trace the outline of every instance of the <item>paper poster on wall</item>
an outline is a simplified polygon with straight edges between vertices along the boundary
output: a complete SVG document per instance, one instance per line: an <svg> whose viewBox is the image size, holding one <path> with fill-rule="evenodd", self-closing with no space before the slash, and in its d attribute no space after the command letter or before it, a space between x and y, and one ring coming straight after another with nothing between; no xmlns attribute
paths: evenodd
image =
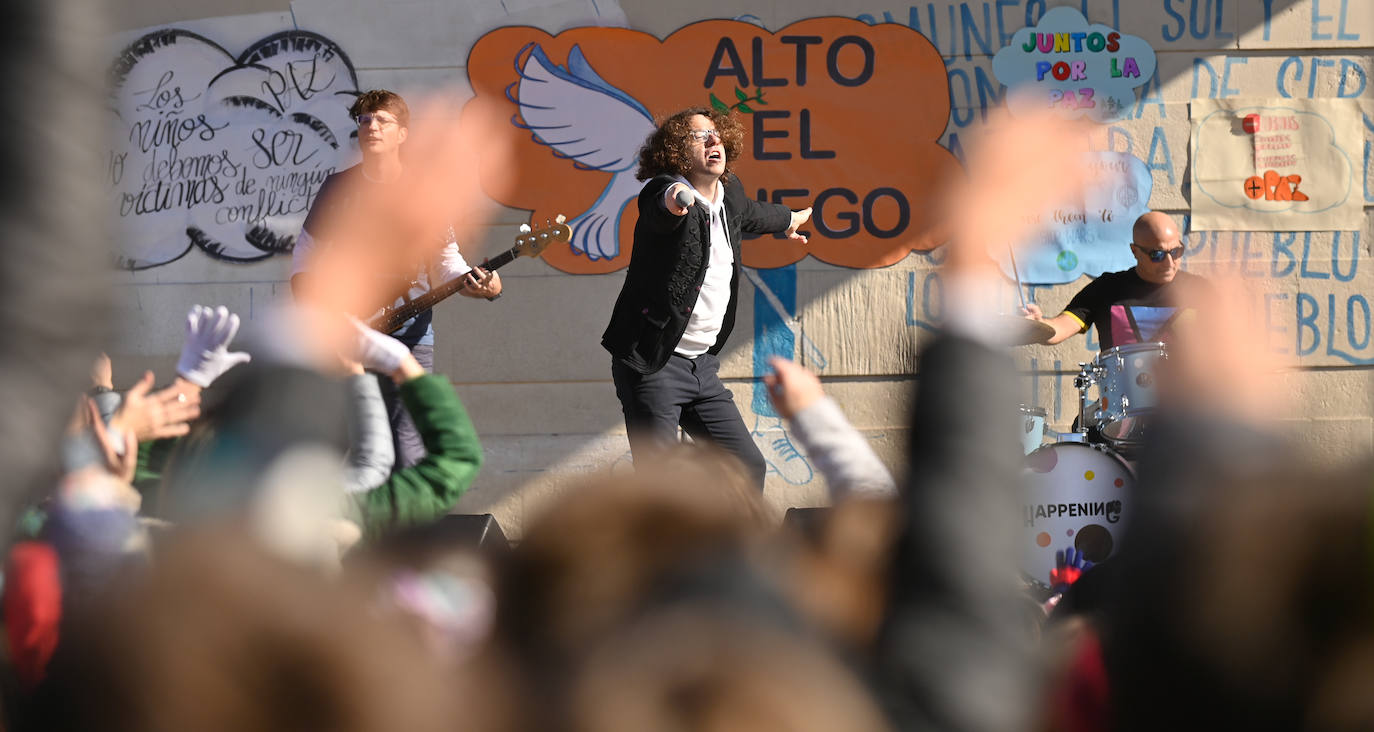
<svg viewBox="0 0 1374 732"><path fill-rule="evenodd" d="M1096 277L1105 272L1129 269L1135 262L1129 247L1135 220L1147 211L1153 183L1150 172L1144 162L1129 154L1110 151L1084 153L1083 165L1091 174L1082 200L1041 213L1036 222L1043 227L1038 239L1018 248L1014 269L1005 246L994 247L989 253L999 261L1005 276L1028 284L1047 285L1072 283L1084 274Z"/></svg>
<svg viewBox="0 0 1374 732"><path fill-rule="evenodd" d="M346 111L357 93L357 81L350 59L334 42L313 32L288 30L262 38L235 56L210 39L187 30L168 28L142 35L119 52L109 70L109 123L114 132L104 164L110 216L118 245L117 262L127 269L146 269L175 261L194 248L223 261L250 262L290 251L312 200L326 176L357 158L356 129Z"/></svg>
<svg viewBox="0 0 1374 732"><path fill-rule="evenodd" d="M993 60L993 70L998 80L1009 88L1008 107L1015 114L1049 108L1068 118L1087 118L1097 122L1111 122L1121 118L1135 101L1135 89L1147 83L1155 75L1156 54L1146 41L1102 24L1090 24L1080 11L1066 7L1058 7L1047 11L1036 25L1015 31L1010 44L997 52Z"/></svg>
<svg viewBox="0 0 1374 732"><path fill-rule="evenodd" d="M747 133L737 169L749 196L798 208L813 206L808 246L770 235L753 241L742 252L745 266L781 268L809 255L838 267L883 267L941 244L936 225L941 191L958 171L958 160L938 143L949 117L948 81L943 61L929 41L912 29L894 24L873 26L840 17L803 20L772 34L746 22L715 20L690 24L662 40L644 32L613 28L578 28L554 35L530 27L502 28L485 35L473 48L466 67L476 97L469 105L512 121L505 131L516 154L516 184L502 204L534 211L535 220L566 212L575 231L571 244L546 250L542 259L562 271L581 274L612 272L627 267L632 228L638 216L633 202L643 184L636 177L638 150L655 127L655 119L692 106L731 110Z"/></svg>
<svg viewBox="0 0 1374 732"><path fill-rule="evenodd" d="M1195 230L1292 231L1358 230L1364 225L1363 203L1355 175L1363 144L1360 106L1355 99L1231 99L1196 99L1191 102L1192 138L1191 228Z"/></svg>

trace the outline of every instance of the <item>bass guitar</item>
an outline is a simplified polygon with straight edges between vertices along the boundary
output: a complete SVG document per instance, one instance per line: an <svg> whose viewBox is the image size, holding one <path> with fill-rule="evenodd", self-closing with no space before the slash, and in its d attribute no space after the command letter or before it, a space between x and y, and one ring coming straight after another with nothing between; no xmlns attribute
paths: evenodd
<svg viewBox="0 0 1374 732"><path fill-rule="evenodd" d="M553 242L570 242L573 230L565 222L565 217L561 214L539 227L533 228L528 224L522 224L512 248L482 263L480 267L488 271L495 271L522 256L537 257ZM389 334L399 329L405 322L442 301L466 288L468 279L465 274L432 289L416 298L396 305L384 307L366 321L367 325L375 330Z"/></svg>

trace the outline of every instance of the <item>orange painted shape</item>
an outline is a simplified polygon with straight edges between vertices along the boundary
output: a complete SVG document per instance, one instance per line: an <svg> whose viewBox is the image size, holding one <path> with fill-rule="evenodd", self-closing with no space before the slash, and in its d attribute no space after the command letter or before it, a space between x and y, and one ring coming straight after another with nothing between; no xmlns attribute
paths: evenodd
<svg viewBox="0 0 1374 732"><path fill-rule="evenodd" d="M745 156L734 165L751 198L776 199L794 209L815 205L809 246L769 236L744 241L742 262L751 267L773 268L788 265L810 255L834 265L867 269L895 264L912 251L928 251L943 242L937 231L940 192L960 171L956 158L938 144L950 114L946 70L938 52L921 33L897 24L870 25L851 19L832 17L803 20L773 34L745 22L714 20L690 24L661 41L649 34L621 28L578 28L554 36L530 27L505 27L486 34L473 47L466 64L474 95L469 108L492 110L505 119L521 120L519 106L507 94L516 95L520 65L528 62L535 43L552 63L566 67L574 45L604 82L634 99L658 119L688 106L708 106L712 95L727 104L744 104L752 113L739 112L746 129ZM515 186L499 202L531 211L537 221L560 212L572 219L595 205L613 177L610 171L580 169L514 123L504 130L515 149ZM549 248L543 259L562 271L580 274L608 273L627 266L637 209L632 198L620 212L619 255L595 260L564 245ZM484 181L497 175L486 160L477 162Z"/></svg>
<svg viewBox="0 0 1374 732"><path fill-rule="evenodd" d="M1306 201L1310 198L1297 189L1302 180L1301 175L1293 174L1287 177L1288 181L1291 185L1290 198L1294 201Z"/></svg>

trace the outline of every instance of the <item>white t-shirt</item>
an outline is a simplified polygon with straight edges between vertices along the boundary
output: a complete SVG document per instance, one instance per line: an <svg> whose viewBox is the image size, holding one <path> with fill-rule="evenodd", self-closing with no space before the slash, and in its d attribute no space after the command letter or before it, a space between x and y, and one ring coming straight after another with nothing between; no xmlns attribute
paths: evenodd
<svg viewBox="0 0 1374 732"><path fill-rule="evenodd" d="M677 354L690 358L706 353L715 342L719 335L730 299L730 285L733 269L733 251L730 245L725 218L723 184L717 184L715 200L708 200L693 188L693 193L699 203L708 208L710 219L710 251L705 278L691 313L687 327L675 350Z"/></svg>

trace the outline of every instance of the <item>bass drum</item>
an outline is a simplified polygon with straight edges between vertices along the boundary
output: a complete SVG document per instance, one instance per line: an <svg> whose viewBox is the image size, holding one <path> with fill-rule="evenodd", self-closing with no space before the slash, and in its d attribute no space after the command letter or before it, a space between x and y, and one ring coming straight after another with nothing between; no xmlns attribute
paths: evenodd
<svg viewBox="0 0 1374 732"><path fill-rule="evenodd" d="M1118 453L1103 445L1074 442L1059 442L1039 448L1027 455L1024 460L1022 513L1023 529L1021 569L1031 579L1048 585L1051 571L1055 567L1056 552L1075 547L1086 559L1098 563L1112 556L1118 546L1135 479L1131 467Z"/></svg>

